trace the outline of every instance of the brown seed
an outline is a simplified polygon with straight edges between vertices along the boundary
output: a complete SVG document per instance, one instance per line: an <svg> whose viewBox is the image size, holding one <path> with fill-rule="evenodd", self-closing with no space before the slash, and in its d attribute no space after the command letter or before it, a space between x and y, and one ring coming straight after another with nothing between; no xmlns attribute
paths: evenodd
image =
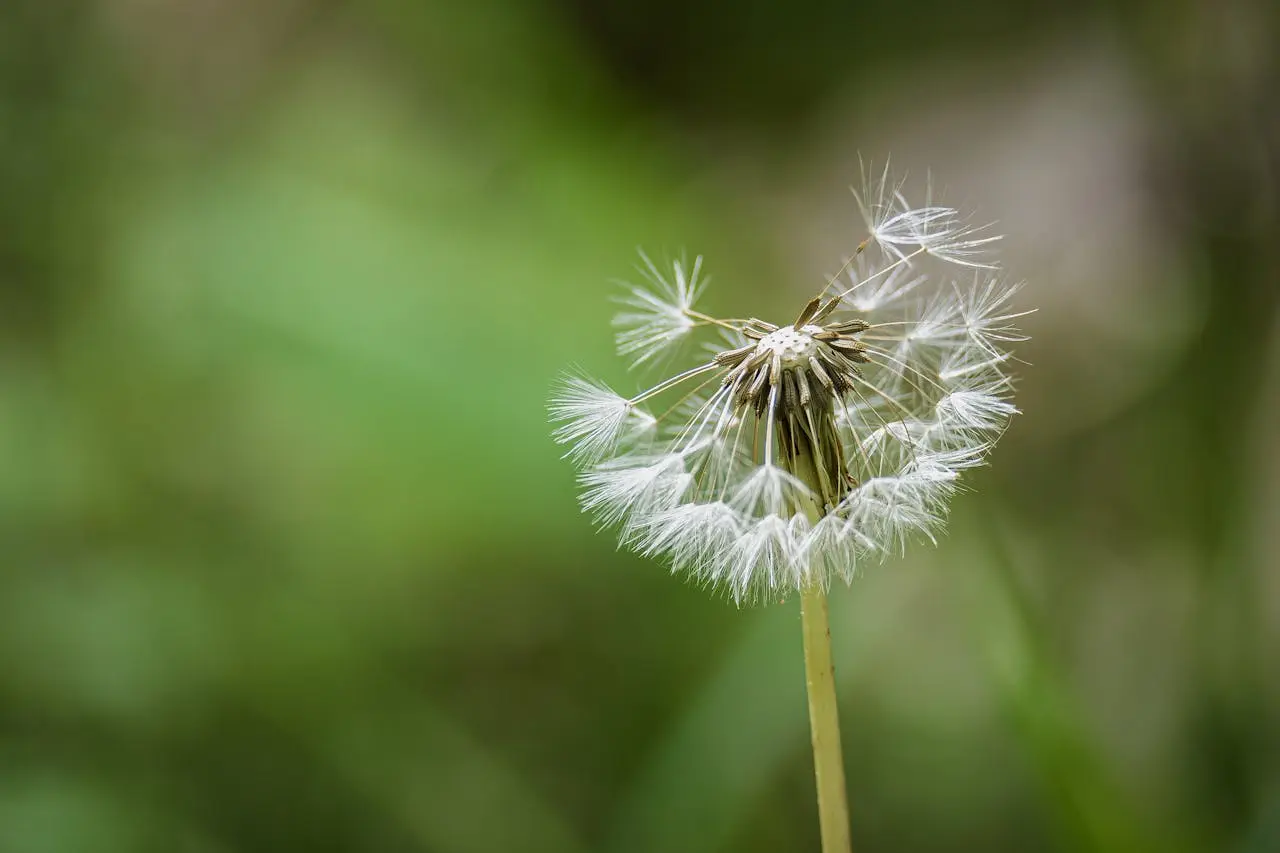
<svg viewBox="0 0 1280 853"><path fill-rule="evenodd" d="M870 328L870 324L863 320L859 319L853 319L832 324L826 327L827 330L837 332L843 334L856 334L865 331Z"/></svg>
<svg viewBox="0 0 1280 853"><path fill-rule="evenodd" d="M714 359L716 363L726 367L737 365L749 356L756 348L754 344L749 344L742 347L732 350L722 352L715 355Z"/></svg>
<svg viewBox="0 0 1280 853"><path fill-rule="evenodd" d="M813 297L806 305L797 318L793 325L794 330L798 331L812 319L817 312L821 304L820 297Z"/></svg>
<svg viewBox="0 0 1280 853"><path fill-rule="evenodd" d="M816 356L809 357L809 364L810 368L820 383L829 390L833 389L832 380Z"/></svg>

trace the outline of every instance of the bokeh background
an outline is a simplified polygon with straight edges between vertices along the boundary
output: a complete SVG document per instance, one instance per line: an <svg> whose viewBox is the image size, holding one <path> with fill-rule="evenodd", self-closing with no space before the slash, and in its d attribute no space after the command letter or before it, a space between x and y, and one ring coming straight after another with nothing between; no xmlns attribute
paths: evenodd
<svg viewBox="0 0 1280 853"><path fill-rule="evenodd" d="M831 603L856 848L863 851L1280 851L1280 312L1277 6L1267 0L812 2L517 0L6 0L0 7L0 853L284 851L645 853L817 850L796 601L742 610L623 552L576 511L572 473L547 435L544 401L558 371L577 363L625 388L634 382L611 352L611 279L633 275L636 252L704 254L713 311L789 316L861 238L852 196L861 157L934 182L945 200L1002 223L1005 262L1028 309L1016 424L956 504L949 538L864 572Z"/></svg>

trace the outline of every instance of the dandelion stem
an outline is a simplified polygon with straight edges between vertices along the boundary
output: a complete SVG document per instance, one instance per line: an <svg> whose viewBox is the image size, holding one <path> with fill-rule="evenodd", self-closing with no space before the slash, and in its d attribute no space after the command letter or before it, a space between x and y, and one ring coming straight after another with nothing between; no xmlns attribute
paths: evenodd
<svg viewBox="0 0 1280 853"><path fill-rule="evenodd" d="M803 586L801 592L802 627L806 682L822 847L822 853L851 853L850 828L830 634L826 588L818 578L810 578ZM821 479L817 471L818 461L807 444L801 443L785 463L791 473L813 489L812 495L821 495ZM823 516L817 498L809 496L797 499L797 510L806 513L814 524Z"/></svg>
<svg viewBox="0 0 1280 853"><path fill-rule="evenodd" d="M850 853L851 847L846 787L841 746L826 594L820 584L810 583L803 592L801 600L806 680L822 845L822 853Z"/></svg>

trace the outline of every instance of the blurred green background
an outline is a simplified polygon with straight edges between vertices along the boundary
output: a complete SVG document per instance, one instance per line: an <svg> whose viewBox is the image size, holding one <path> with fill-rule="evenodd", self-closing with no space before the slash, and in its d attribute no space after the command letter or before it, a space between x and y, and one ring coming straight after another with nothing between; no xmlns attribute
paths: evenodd
<svg viewBox="0 0 1280 853"><path fill-rule="evenodd" d="M1032 308L1017 400L1025 412L956 505L949 538L864 572L831 601L856 849L864 851L1280 851L1280 155L1275 3L1118 0L1036 6L1005 0L856 3L321 0L4 0L0 31L0 853L392 851L805 851L818 849L796 602L740 610L623 552L576 511L572 472L548 437L543 404L557 372L575 362L626 389L634 384L610 349L611 278L631 276L636 252L705 254L715 312L789 316L861 237L851 195L860 155L920 178L929 167L947 200L1002 223L1005 263Z"/></svg>

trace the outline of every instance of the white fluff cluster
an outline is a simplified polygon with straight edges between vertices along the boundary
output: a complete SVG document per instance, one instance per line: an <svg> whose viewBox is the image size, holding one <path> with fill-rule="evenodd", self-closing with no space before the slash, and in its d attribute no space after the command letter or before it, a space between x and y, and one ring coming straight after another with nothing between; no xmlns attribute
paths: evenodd
<svg viewBox="0 0 1280 853"><path fill-rule="evenodd" d="M1009 401L1008 344L1022 339L1013 324L1020 314L1009 305L1016 288L1005 283L983 251L997 238L972 227L953 209L930 202L913 208L885 173L858 199L868 228L854 258L792 325L712 318L693 309L700 290L700 257L689 271L678 262L666 276L645 258L648 286L629 288L617 325L619 351L637 363L652 362L692 332L713 333L724 351L628 399L582 376L565 379L550 404L556 437L582 471L583 505L601 524L618 526L623 542L642 554L663 557L677 570L742 600L784 595L807 585L851 580L861 559L900 552L910 538L935 536L963 471L980 464L1017 409ZM828 471L822 487L785 463L787 435L814 436L813 448L839 443L829 455L844 470ZM823 362L809 355L828 345L841 348Z"/></svg>
<svg viewBox="0 0 1280 853"><path fill-rule="evenodd" d="M644 285L640 286L623 283L626 293L617 300L624 308L614 319L618 354L630 359L633 367L644 364L671 350L673 346L695 328L695 322L690 313L704 286L700 277L701 257L697 258L690 271L679 261L672 263L672 276L665 276L642 251Z"/></svg>

